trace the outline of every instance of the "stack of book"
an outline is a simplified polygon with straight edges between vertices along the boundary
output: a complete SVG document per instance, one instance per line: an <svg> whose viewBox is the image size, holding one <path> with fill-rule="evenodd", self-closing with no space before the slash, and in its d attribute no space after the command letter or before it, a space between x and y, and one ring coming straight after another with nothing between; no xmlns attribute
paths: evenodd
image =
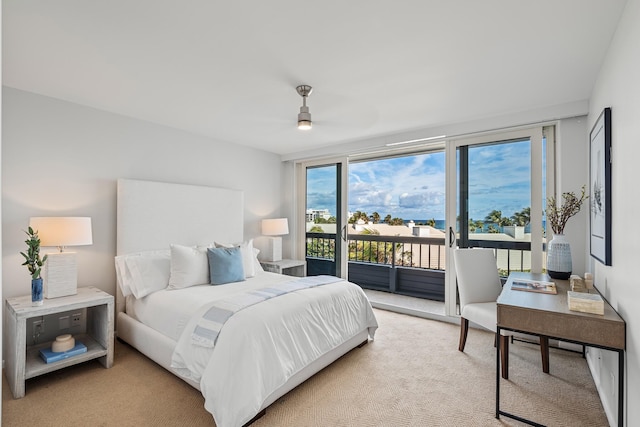
<svg viewBox="0 0 640 427"><path fill-rule="evenodd" d="M570 310L575 311L589 313L593 314L604 315L604 302L601 296L596 293L589 293L569 291L567 293L568 306Z"/></svg>
<svg viewBox="0 0 640 427"><path fill-rule="evenodd" d="M50 363L58 361L72 357L77 355L82 354L87 352L87 347L80 342L76 342L74 347L69 350L61 352L55 352L50 348L44 348L39 351L41 357L46 363Z"/></svg>
<svg viewBox="0 0 640 427"><path fill-rule="evenodd" d="M570 281L570 287L571 291L578 292L588 292L588 289L584 280L578 275L571 275L569 279Z"/></svg>

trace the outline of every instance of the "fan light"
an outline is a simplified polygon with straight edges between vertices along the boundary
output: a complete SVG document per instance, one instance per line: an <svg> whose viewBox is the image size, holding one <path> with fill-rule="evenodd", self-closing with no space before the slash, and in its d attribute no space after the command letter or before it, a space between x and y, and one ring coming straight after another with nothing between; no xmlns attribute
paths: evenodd
<svg viewBox="0 0 640 427"><path fill-rule="evenodd" d="M309 109L306 105L306 98L310 95L312 91L312 87L308 85L300 85L296 87L298 93L303 99L303 104L300 108L300 112L298 115L298 129L303 130L308 130L312 128L311 114L309 113Z"/></svg>

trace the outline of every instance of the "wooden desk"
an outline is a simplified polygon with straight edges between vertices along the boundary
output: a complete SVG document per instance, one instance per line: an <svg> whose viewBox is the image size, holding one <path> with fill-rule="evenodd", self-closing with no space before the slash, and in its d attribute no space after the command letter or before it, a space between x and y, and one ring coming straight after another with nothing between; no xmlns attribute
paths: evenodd
<svg viewBox="0 0 640 427"><path fill-rule="evenodd" d="M568 281L553 280L544 274L518 273L510 274L497 301L497 332L499 336L501 329L534 334L560 340L618 352L619 357L618 390L618 425L623 427L624 383L624 354L626 342L626 330L624 321L606 301L604 315L599 315L577 312L569 310L567 300ZM511 282L515 279L554 281L558 291L557 295L511 290ZM500 410L500 339L497 343L496 372L496 418L503 415L534 426L539 424Z"/></svg>

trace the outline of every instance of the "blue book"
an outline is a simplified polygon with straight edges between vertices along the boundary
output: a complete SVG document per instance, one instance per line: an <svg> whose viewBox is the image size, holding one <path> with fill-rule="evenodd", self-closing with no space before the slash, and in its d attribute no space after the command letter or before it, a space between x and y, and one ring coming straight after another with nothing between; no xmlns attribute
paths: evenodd
<svg viewBox="0 0 640 427"><path fill-rule="evenodd" d="M50 363L58 361L72 357L87 352L87 347L80 342L76 342L76 345L71 349L64 352L53 352L50 348L40 349L40 355L46 363Z"/></svg>

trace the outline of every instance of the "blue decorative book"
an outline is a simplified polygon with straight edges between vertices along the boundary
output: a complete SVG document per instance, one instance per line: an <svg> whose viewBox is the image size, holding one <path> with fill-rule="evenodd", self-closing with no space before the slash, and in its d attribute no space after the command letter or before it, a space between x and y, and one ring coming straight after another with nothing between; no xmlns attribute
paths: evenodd
<svg viewBox="0 0 640 427"><path fill-rule="evenodd" d="M71 349L64 352L53 352L50 348L40 349L40 355L45 362L48 363L56 362L65 359L87 352L87 347L80 342L76 342L76 345Z"/></svg>

